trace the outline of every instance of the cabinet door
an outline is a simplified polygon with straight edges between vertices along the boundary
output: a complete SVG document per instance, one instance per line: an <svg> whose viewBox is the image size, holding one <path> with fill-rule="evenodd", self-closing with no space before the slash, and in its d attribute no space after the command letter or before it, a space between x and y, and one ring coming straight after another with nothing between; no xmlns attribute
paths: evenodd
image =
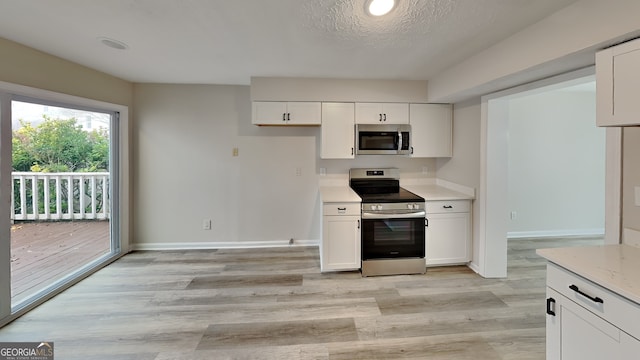
<svg viewBox="0 0 640 360"><path fill-rule="evenodd" d="M360 269L361 264L360 229L360 216L323 216L323 226L321 266L321 271L354 270Z"/></svg>
<svg viewBox="0 0 640 360"><path fill-rule="evenodd" d="M321 125L321 102L289 102L287 105L287 125Z"/></svg>
<svg viewBox="0 0 640 360"><path fill-rule="evenodd" d="M427 266L455 264L465 263L471 260L471 220L470 213L466 212L456 213L427 214L428 225L425 234L425 258Z"/></svg>
<svg viewBox="0 0 640 360"><path fill-rule="evenodd" d="M355 103L355 120L357 124L382 124L383 116L382 118L383 113L382 104L380 103Z"/></svg>
<svg viewBox="0 0 640 360"><path fill-rule="evenodd" d="M640 341L625 333L615 326L551 288L547 287L546 344L546 360L570 360L574 359L585 360L618 359L636 359L640 351Z"/></svg>
<svg viewBox="0 0 640 360"><path fill-rule="evenodd" d="M405 103L382 103L383 119L383 123L388 124L409 124L409 104Z"/></svg>
<svg viewBox="0 0 640 360"><path fill-rule="evenodd" d="M266 102L254 101L252 108L252 124L261 125L286 125L287 102Z"/></svg>
<svg viewBox="0 0 640 360"><path fill-rule="evenodd" d="M637 339L622 331L621 336L621 349L620 351L621 355L620 359L636 359L640 353L640 340Z"/></svg>
<svg viewBox="0 0 640 360"><path fill-rule="evenodd" d="M452 105L448 104L410 104L409 114L412 133L412 146L411 157L452 157Z"/></svg>
<svg viewBox="0 0 640 360"><path fill-rule="evenodd" d="M409 124L409 104L405 103L356 103L355 115L357 124Z"/></svg>
<svg viewBox="0 0 640 360"><path fill-rule="evenodd" d="M353 103L322 103L321 149L321 159L353 159L355 154L354 147L355 137L354 114L355 108Z"/></svg>
<svg viewBox="0 0 640 360"><path fill-rule="evenodd" d="M640 102L638 102L638 94L640 90L640 39L621 44L601 51L596 54L596 84L597 126L605 126L640 125Z"/></svg>
<svg viewBox="0 0 640 360"><path fill-rule="evenodd" d="M561 360L561 327L562 305L564 296L547 286L546 291L547 298L546 327L546 360Z"/></svg>

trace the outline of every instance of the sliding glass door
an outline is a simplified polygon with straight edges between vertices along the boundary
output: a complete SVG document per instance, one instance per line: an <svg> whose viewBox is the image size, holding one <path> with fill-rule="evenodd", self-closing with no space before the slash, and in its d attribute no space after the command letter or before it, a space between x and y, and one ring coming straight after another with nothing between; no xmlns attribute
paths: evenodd
<svg viewBox="0 0 640 360"><path fill-rule="evenodd" d="M16 307L70 277L76 273L113 252L110 221L111 217L111 129L115 114L92 110L79 109L65 106L55 106L30 99L26 101L11 101L12 123L12 146L11 277L12 307Z"/></svg>
<svg viewBox="0 0 640 360"><path fill-rule="evenodd" d="M9 225L10 231L3 230L3 238L0 243L4 253L0 260L4 272L0 276L0 321L7 316L9 301L11 314L16 314L69 286L83 276L99 268L121 253L120 198L121 181L120 112L112 109L90 106L98 102L74 98L77 102L66 103L54 100L0 92L2 129L0 141L2 152L0 164L3 204L8 203L10 207L0 213L10 215L1 222Z"/></svg>

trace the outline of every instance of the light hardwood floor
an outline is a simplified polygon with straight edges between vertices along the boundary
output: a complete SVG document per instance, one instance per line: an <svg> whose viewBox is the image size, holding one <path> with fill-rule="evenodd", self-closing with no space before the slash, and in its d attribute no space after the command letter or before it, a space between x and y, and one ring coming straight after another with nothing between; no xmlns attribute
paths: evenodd
<svg viewBox="0 0 640 360"><path fill-rule="evenodd" d="M424 275L392 276L362 278L358 272L320 274L318 248L300 247L266 249L168 252L135 252L124 257L0 330L0 341L54 341L56 359L164 360L175 359L469 359L544 359L545 317L545 262L534 253L536 248L601 244L601 239L575 238L561 240L510 240L508 253L509 266L507 279L483 279L464 266L431 268Z"/></svg>

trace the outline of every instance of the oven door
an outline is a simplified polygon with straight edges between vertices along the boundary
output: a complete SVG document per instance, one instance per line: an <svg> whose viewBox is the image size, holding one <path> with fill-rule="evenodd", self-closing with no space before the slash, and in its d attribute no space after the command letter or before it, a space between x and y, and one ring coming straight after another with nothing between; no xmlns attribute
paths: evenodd
<svg viewBox="0 0 640 360"><path fill-rule="evenodd" d="M362 244L362 260L381 259L406 258L425 258L425 217L382 217L366 218L363 213L361 234Z"/></svg>

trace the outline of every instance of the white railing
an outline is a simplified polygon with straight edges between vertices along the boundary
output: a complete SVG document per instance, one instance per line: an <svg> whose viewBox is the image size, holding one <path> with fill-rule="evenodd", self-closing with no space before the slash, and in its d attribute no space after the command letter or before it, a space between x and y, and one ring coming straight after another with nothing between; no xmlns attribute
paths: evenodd
<svg viewBox="0 0 640 360"><path fill-rule="evenodd" d="M109 219L109 172L83 173L50 173L28 172L12 172L12 199L11 220L44 220Z"/></svg>

